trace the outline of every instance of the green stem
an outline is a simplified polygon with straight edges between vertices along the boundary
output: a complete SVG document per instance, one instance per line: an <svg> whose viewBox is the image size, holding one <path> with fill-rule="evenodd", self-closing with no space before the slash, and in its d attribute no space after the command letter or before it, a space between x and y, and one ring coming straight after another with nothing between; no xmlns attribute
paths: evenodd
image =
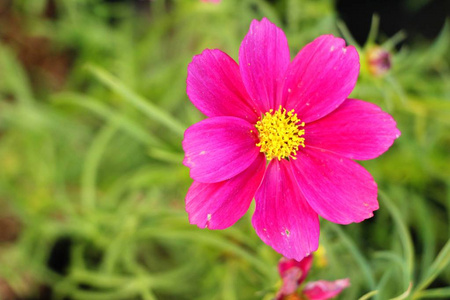
<svg viewBox="0 0 450 300"><path fill-rule="evenodd" d="M388 198L386 194L379 190L380 196L381 194L380 200L381 199L385 207L387 208L391 215L398 228L399 237L403 247L406 263L405 284L405 288L407 288L412 280L413 273L414 267L414 256L413 245L411 237L407 228L401 217L400 213L397 208Z"/></svg>
<svg viewBox="0 0 450 300"><path fill-rule="evenodd" d="M414 292L414 295L427 288L434 280L447 266L450 262L450 238L439 253L435 260L426 273L425 277L417 286Z"/></svg>
<svg viewBox="0 0 450 300"><path fill-rule="evenodd" d="M109 142L116 132L117 130L117 125L113 124L104 127L96 137L92 143L87 155L84 165L83 170L81 181L81 196L82 204L83 208L87 211L91 211L95 208L96 190L96 177L101 158L106 147Z"/></svg>
<svg viewBox="0 0 450 300"><path fill-rule="evenodd" d="M160 109L142 97L138 95L132 91L116 78L104 70L98 67L92 65L88 65L87 68L91 72L103 83L117 93L123 97L123 99L127 101L139 109L149 117L165 126L169 129L180 136L183 136L186 126L185 126L173 117Z"/></svg>
<svg viewBox="0 0 450 300"><path fill-rule="evenodd" d="M332 228L340 237L343 242L352 253L354 258L359 265L365 276L369 286L371 290L375 289L375 280L372 273L368 263L366 259L359 250L358 248L351 239L351 238L347 236L341 228L337 225L333 223L328 223L328 226Z"/></svg>
<svg viewBox="0 0 450 300"><path fill-rule="evenodd" d="M138 237L143 238L150 238L148 237L168 239L172 238L176 239L180 239L195 240L193 241L204 243L218 247L218 248L230 251L239 256L243 258L255 266L261 273L266 275L269 278L273 278L274 274L276 274L273 269L262 261L258 259L252 254L242 249L229 241L223 239L215 236L205 235L192 235L192 232L188 231L167 231L161 232L161 230L150 228L151 229L142 230L138 233Z"/></svg>

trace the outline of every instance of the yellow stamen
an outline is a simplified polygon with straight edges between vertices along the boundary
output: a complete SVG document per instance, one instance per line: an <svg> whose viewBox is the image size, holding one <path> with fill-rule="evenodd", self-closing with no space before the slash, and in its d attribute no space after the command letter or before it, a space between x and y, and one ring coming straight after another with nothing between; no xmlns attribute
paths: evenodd
<svg viewBox="0 0 450 300"><path fill-rule="evenodd" d="M288 158L297 159L295 157L300 146L305 147L303 135L305 134L305 129L298 129L305 126L305 122L300 122L294 110L288 112L280 106L278 110L275 111L271 109L263 115L262 119L257 122L255 126L258 131L259 141L260 142L255 145L261 147L260 152L264 152L269 160L276 158L280 160L283 158Z"/></svg>

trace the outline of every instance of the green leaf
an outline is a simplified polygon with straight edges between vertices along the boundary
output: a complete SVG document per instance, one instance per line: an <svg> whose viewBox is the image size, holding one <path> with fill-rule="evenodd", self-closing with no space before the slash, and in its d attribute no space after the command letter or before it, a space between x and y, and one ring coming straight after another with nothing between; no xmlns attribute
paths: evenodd
<svg viewBox="0 0 450 300"><path fill-rule="evenodd" d="M450 240L448 240L438 255L435 260L426 273L425 277L417 286L414 293L417 293L423 290L431 284L434 280L442 271L446 269L447 266L450 262Z"/></svg>
<svg viewBox="0 0 450 300"><path fill-rule="evenodd" d="M98 67L92 65L88 65L87 68L90 72L94 74L97 79L121 96L127 101L149 117L154 120L165 126L180 136L183 136L186 127L173 117L160 109L142 97L133 92L115 77L104 70Z"/></svg>

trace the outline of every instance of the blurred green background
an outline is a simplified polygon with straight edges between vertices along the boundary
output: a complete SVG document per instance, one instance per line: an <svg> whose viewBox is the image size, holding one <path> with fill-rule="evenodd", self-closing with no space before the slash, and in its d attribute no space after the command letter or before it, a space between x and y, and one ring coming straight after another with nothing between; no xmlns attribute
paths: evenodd
<svg viewBox="0 0 450 300"><path fill-rule="evenodd" d="M321 220L321 247L308 280L350 278L352 285L341 294L340 299L387 299L450 298L450 63L450 27L442 20L431 34L405 30L392 35L392 28L380 18L348 9L349 2L293 0L270 1L258 0L224 0L218 4L192 0L114 1L92 0L0 0L0 299L272 299L281 283L277 270L279 255L257 237L250 223L253 207L235 226L222 231L201 230L189 224L184 208L184 197L191 182L187 168L182 165L181 142L185 128L203 118L190 102L185 92L186 68L192 57L206 48L220 48L237 60L238 49L252 19L267 17L285 31L293 54L320 34L332 33L357 46L361 57L361 74L352 96L375 103L394 116L403 135L388 152L377 159L362 163L373 175L379 186L380 208L373 218L362 223L342 226ZM367 62L375 46L389 52L392 68L385 74L375 74ZM413 15L440 1L400 1L403 9ZM388 1L380 1L377 5L389 11ZM345 23L352 26L358 41L354 40ZM371 32L356 31L366 26ZM377 30L380 19L383 30Z"/></svg>

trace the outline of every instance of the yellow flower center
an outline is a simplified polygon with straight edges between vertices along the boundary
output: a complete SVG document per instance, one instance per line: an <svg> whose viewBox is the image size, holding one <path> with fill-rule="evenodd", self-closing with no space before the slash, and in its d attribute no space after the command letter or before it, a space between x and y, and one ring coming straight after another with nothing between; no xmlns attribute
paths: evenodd
<svg viewBox="0 0 450 300"><path fill-rule="evenodd" d="M294 110L288 112L280 106L278 110L275 111L271 109L263 115L262 119L257 122L255 126L258 131L259 141L260 142L255 145L261 148L259 152L264 152L269 160L276 158L280 160L283 158L288 158L297 159L295 157L300 146L305 147L303 134L305 134L305 130L299 128L305 126L305 122L300 122Z"/></svg>

